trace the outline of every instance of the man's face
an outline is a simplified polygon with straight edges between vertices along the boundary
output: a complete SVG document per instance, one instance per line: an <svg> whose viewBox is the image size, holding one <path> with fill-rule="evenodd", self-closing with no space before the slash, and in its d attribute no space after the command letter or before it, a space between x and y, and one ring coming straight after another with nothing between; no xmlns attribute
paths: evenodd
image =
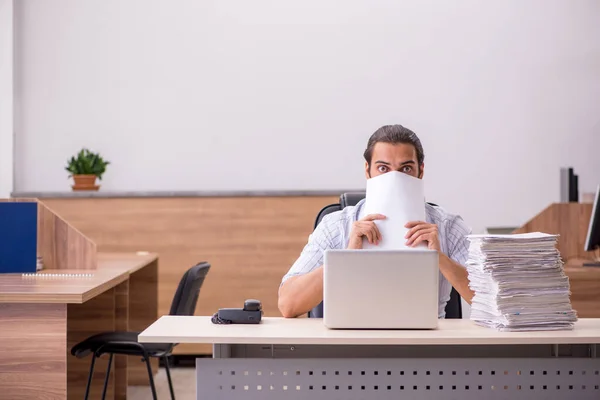
<svg viewBox="0 0 600 400"><path fill-rule="evenodd" d="M398 144L384 143L380 142L375 144L372 155L370 166L365 162L366 175L367 179L373 177L392 171L396 171L404 173L420 179L423 177L423 169L424 165L419 166L417 163L417 156L415 147L410 144L406 144L402 143Z"/></svg>

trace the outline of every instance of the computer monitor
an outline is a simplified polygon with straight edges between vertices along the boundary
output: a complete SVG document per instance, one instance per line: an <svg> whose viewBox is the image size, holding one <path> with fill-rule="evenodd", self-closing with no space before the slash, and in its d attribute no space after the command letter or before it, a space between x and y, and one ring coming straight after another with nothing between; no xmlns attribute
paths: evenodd
<svg viewBox="0 0 600 400"><path fill-rule="evenodd" d="M584 263L584 266L589 266L600 267L600 255L599 257L600 250L600 185L598 185L594 201L585 244L584 251L594 251L595 261L593 262L588 262Z"/></svg>

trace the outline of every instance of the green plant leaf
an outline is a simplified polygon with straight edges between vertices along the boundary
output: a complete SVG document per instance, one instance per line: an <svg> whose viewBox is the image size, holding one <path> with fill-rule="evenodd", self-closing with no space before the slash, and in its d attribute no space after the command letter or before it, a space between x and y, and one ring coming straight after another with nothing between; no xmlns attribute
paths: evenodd
<svg viewBox="0 0 600 400"><path fill-rule="evenodd" d="M83 148L78 152L76 156L72 156L69 160L65 169L72 174L68 176L70 177L73 175L95 175L100 179L101 179L106 170L106 166L110 163L106 161L97 153L93 153L86 148Z"/></svg>

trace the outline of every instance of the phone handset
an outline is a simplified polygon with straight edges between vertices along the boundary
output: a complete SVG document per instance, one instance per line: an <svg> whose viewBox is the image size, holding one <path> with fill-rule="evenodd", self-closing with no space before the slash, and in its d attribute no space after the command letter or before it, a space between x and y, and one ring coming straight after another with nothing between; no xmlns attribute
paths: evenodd
<svg viewBox="0 0 600 400"><path fill-rule="evenodd" d="M243 310L246 311L260 311L262 310L262 306L260 301L258 300L252 299L248 299L244 302L244 306Z"/></svg>
<svg viewBox="0 0 600 400"><path fill-rule="evenodd" d="M216 324L256 324L260 323L262 316L262 306L260 300L248 299L244 302L244 306L242 309L238 308L227 308L219 309L218 312L213 315L212 322Z"/></svg>

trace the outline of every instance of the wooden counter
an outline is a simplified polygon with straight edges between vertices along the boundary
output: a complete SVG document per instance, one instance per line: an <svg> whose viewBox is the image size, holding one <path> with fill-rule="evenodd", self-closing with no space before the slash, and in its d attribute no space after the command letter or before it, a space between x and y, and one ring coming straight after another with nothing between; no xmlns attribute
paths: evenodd
<svg viewBox="0 0 600 400"><path fill-rule="evenodd" d="M95 242L101 252L133 252L144 250L160 254L159 283L159 314L167 314L178 282L184 271L200 261L211 262L211 271L199 296L196 315L211 315L221 307L241 307L246 298L261 299L266 316L281 316L277 306L277 292L282 278L300 253L313 229L314 220L322 207L339 201L339 195L319 196L242 197L167 197L84 197L82 193L73 198L44 198L43 202L58 213ZM175 354L211 354L212 347L201 344L183 344L175 347Z"/></svg>

